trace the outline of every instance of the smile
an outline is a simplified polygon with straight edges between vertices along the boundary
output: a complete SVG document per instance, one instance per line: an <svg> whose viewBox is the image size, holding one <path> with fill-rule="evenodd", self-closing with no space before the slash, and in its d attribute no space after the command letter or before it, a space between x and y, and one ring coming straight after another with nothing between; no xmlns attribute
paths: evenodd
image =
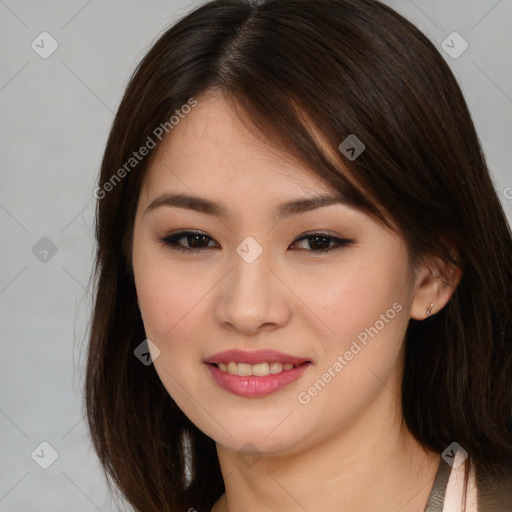
<svg viewBox="0 0 512 512"><path fill-rule="evenodd" d="M238 396L251 397L261 397L269 395L278 391L298 380L312 363L310 360L285 354L271 350L261 350L253 352L247 352L239 350L231 350L219 353L205 360L206 366L215 383L225 390Z"/></svg>

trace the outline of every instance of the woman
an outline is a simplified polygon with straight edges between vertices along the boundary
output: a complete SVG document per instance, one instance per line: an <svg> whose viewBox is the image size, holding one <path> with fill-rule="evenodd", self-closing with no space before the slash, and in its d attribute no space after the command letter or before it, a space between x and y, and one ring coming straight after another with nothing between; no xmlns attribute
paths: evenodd
<svg viewBox="0 0 512 512"><path fill-rule="evenodd" d="M85 402L94 447L108 475L136 510L145 511L374 511L512 511L512 266L512 237L490 178L466 103L448 66L426 37L392 9L372 0L269 0L258 2L230 0L210 2L190 13L164 33L140 63L127 88L109 136L98 185L96 291L89 346Z"/></svg>

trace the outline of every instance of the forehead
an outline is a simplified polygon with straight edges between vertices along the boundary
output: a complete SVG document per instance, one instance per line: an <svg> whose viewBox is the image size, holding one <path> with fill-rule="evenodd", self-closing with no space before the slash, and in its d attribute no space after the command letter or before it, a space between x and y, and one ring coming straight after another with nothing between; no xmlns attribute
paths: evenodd
<svg viewBox="0 0 512 512"><path fill-rule="evenodd" d="M292 154L278 147L258 132L240 110L219 91L210 92L197 98L198 104L189 114L185 115L163 140L149 166L144 180L143 189L146 194L150 194L166 185L176 184L194 189L223 191L223 185L236 183L242 191L258 190L269 193L273 190L284 192L291 188L297 193L305 193L314 187L315 190L334 191L321 178Z"/></svg>

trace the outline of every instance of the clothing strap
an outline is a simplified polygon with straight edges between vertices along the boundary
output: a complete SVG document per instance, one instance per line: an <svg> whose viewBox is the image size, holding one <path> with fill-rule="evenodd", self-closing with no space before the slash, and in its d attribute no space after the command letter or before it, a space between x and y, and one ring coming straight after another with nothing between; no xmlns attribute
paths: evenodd
<svg viewBox="0 0 512 512"><path fill-rule="evenodd" d="M424 512L442 512L443 510L444 503L447 486L452 467L441 458L437 472Z"/></svg>

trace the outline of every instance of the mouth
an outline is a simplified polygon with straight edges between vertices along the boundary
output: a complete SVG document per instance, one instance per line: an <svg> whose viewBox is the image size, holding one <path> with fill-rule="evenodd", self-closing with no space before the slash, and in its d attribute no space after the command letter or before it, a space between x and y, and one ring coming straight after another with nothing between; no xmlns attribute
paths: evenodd
<svg viewBox="0 0 512 512"><path fill-rule="evenodd" d="M262 397L278 391L296 381L307 369L313 362L309 359L293 356L270 350L263 350L252 352L246 352L238 350L231 350L213 355L204 361L213 379L220 387L238 396L251 397Z"/></svg>

